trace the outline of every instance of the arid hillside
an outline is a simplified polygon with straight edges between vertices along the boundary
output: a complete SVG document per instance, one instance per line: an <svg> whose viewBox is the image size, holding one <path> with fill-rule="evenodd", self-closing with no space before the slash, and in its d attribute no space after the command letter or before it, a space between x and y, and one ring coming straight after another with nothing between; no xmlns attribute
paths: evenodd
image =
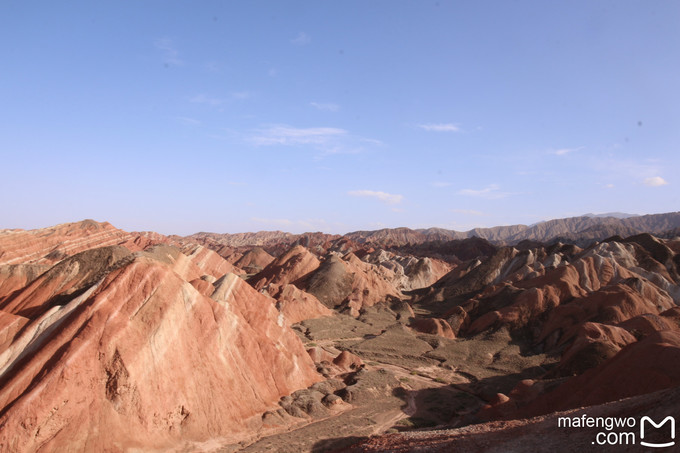
<svg viewBox="0 0 680 453"><path fill-rule="evenodd" d="M260 233L236 235L200 234L184 238L153 233L129 233L110 225L89 220L37 230L1 230L0 240L0 450L15 452L50 451L284 451L471 451L537 451L538 445L586 445L596 433L582 430L569 439L551 427L559 414L603 414L610 416L674 415L680 380L680 239L671 234L657 236L638 230L648 224L672 232L676 215L605 218L598 231L622 220L635 234L592 241L593 217L550 222L542 228L574 240L542 242L529 236L514 245L502 245L492 238L447 238L445 230L430 229L429 240L422 231L402 229L347 235ZM578 224L588 226L579 237Z"/></svg>

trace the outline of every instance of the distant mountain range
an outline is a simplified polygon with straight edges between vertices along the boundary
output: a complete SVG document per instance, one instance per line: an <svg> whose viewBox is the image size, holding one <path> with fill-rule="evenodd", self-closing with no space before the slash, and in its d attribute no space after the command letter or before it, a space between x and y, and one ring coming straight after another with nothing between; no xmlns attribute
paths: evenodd
<svg viewBox="0 0 680 453"><path fill-rule="evenodd" d="M532 225L513 225L488 228L477 228L464 232L439 228L417 229L403 228L391 228L369 231L354 231L343 236L320 233L293 234L276 231L230 234L198 233L188 237L193 239L212 242L231 247L266 246L276 244L280 246L284 242L291 244L298 243L310 244L336 240L341 238L361 244L374 244L381 247L391 247L437 241L448 241L479 237L498 245L514 245L523 241L554 242L558 241L582 245L617 235L625 237L645 232L657 235L667 236L680 227L680 212L646 215L635 215L615 212L606 214L587 214L583 216L551 220Z"/></svg>
<svg viewBox="0 0 680 453"><path fill-rule="evenodd" d="M637 214L632 214L617 212L612 212L608 213L596 214L590 213L582 215L585 217L593 217L597 218L612 217L620 219L623 219L633 217L639 217L639 215Z"/></svg>

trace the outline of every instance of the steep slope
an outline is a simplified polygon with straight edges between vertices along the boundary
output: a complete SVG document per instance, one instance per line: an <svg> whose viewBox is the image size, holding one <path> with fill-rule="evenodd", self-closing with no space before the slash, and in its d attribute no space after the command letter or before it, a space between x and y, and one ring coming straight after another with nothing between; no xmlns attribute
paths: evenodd
<svg viewBox="0 0 680 453"><path fill-rule="evenodd" d="M380 249L367 254L360 260L364 263L384 268L392 272L384 276L398 291L406 291L428 287L437 281L454 267L445 261L430 257L418 258L411 256L403 256Z"/></svg>
<svg viewBox="0 0 680 453"><path fill-rule="evenodd" d="M418 452L446 453L452 452L500 453L504 452L531 453L539 451L584 451L616 451L637 452L646 450L640 443L640 418L645 415L658 422L670 415L676 420L680 418L680 388L674 388L606 404L594 406L527 419L486 423L455 429L413 432L372 437L359 442L350 447L333 450L334 453L358 453L381 452L387 453ZM615 428L611 430L595 426L595 420L616 419L626 420L632 416L636 423L634 428ZM616 445L595 445L598 441L606 443L606 437L597 438L599 432L616 433L616 440L620 439L618 433L632 432L633 436L624 438L629 442ZM577 428L559 426L560 418L566 418L570 420L592 418L592 426ZM661 430L655 430L647 433L645 440L655 443L668 441L670 432ZM659 451L671 450L655 448Z"/></svg>
<svg viewBox="0 0 680 453"><path fill-rule="evenodd" d="M546 414L551 412L604 403L673 387L680 386L680 332L668 330L654 333L639 341L630 343L610 359L559 386L517 412L523 417Z"/></svg>
<svg viewBox="0 0 680 453"><path fill-rule="evenodd" d="M272 262L275 258L260 247L255 247L242 255L235 263L235 265L252 274L259 272Z"/></svg>
<svg viewBox="0 0 680 453"><path fill-rule="evenodd" d="M577 247L558 245L520 250L510 247L503 248L491 257L462 272L456 268L427 291L419 292L412 306L418 315L430 314L433 323L439 321L435 316L442 315L459 339L431 341L435 348L423 355L440 360L441 376L450 368L453 387L483 400L483 407L463 406L458 399L452 406L441 405L439 410L453 415L448 425L458 426L500 419L505 421L478 424L455 430L443 430L373 437L343 451L542 451L547 447L559 451L563 446L590 451L599 430L557 430L557 416L616 416L635 417L638 424L643 414L662 419L668 415L680 416L676 406L680 384L680 298L676 244L644 234L623 239L615 238L583 250ZM528 361L516 371L499 373L504 367L509 370L522 359ZM522 351L507 355L502 348L514 346ZM443 399L446 391L432 391L432 398ZM473 367L485 360L487 367L477 370ZM638 451L640 446L632 445L622 451ZM466 355L466 346L475 352ZM417 315L415 323L424 320Z"/></svg>
<svg viewBox="0 0 680 453"><path fill-rule="evenodd" d="M219 247L228 247L235 251L244 253L254 247L260 247L274 256L279 256L295 245L301 245L319 256L326 253L332 242L341 238L340 235L327 234L318 232L314 233L293 234L279 231L262 231L254 233L223 234L202 232L189 236L184 239L215 249Z"/></svg>
<svg viewBox="0 0 680 453"><path fill-rule="evenodd" d="M43 232L35 232L13 252L17 263L0 265L0 450L16 451L218 449L273 430L304 429L310 437L297 445L310 445L322 426L339 427L359 413L367 414L355 436L434 425L458 426L492 420L522 418L611 401L680 385L680 241L659 239L611 219L593 226L579 217L568 221L514 229L512 235L531 230L546 234L565 228L584 228L572 242L611 231L635 231L631 237L613 236L586 247L524 240L515 246L500 247L480 238L445 241L446 230L384 230L375 242L310 235L272 237L266 247L228 246L207 235L201 243L169 237L166 243L150 233L122 235L103 224L76 226L60 231L62 245ZM470 432L482 439L500 439L508 435L500 425L479 425L464 432L429 434L442 440L442 448L469 446L459 433ZM382 248L380 242L418 241L429 234L437 240ZM538 429L532 420L506 422L521 434L525 426ZM268 451L273 444L258 441L245 451ZM440 445L415 434L424 450ZM242 264L251 276L247 281L234 263ZM83 228L95 236L108 231L105 239L91 240ZM213 247L222 247L233 263L227 262ZM327 449L331 429L317 449ZM302 390L321 379L316 371L329 380ZM77 238L78 247L70 247L68 237ZM282 439L295 437L295 431L280 435ZM311 352L306 354L299 339L306 342ZM21 264L19 249L30 264ZM118 242L100 247L114 236ZM296 448L280 444L282 452Z"/></svg>
<svg viewBox="0 0 680 453"><path fill-rule="evenodd" d="M468 261L474 259L483 259L492 255L497 251L498 247L486 240L478 237L474 237L459 240L443 241L431 241L415 244L393 247L389 250L400 255L412 255L418 257L428 257L442 260L451 263L458 264L463 261Z"/></svg>
<svg viewBox="0 0 680 453"><path fill-rule="evenodd" d="M216 278L219 278L227 273L243 274L245 272L237 266L230 263L215 252L204 246L192 244L182 246L181 250L198 268L202 275L210 275Z"/></svg>
<svg viewBox="0 0 680 453"><path fill-rule="evenodd" d="M167 238L156 233L130 233L117 229L107 222L101 223L91 220L86 220L79 222L62 224L47 228L32 230L0 230L0 264L53 264L64 258L92 248L114 245L123 245L127 248L134 251L142 250L150 245L170 242Z"/></svg>
<svg viewBox="0 0 680 453"><path fill-rule="evenodd" d="M230 272L215 282L211 299L201 294L186 280L206 272L220 274L226 267L199 249L187 250L188 257L174 247L160 246L132 254L126 247L114 246L84 251L54 266L0 306L0 451L119 451L187 448L194 451L204 442L231 442L249 438L262 424L262 413L275 407L280 398L321 379L297 336L284 323L272 300L251 288L245 281ZM80 244L97 243L84 237Z"/></svg>
<svg viewBox="0 0 680 453"><path fill-rule="evenodd" d="M8 298L0 304L0 310L28 318L37 318L53 307L61 305L79 295L88 289L109 272L122 264L126 258L131 257L131 253L127 248L120 246L109 246L85 251L63 260L36 279L29 285Z"/></svg>
<svg viewBox="0 0 680 453"><path fill-rule="evenodd" d="M260 272L248 279L248 282L258 291L265 289L272 295L278 292L280 287L293 282L305 276L319 267L320 261L304 247L300 245L296 245L273 261Z"/></svg>
<svg viewBox="0 0 680 453"><path fill-rule="evenodd" d="M320 318L321 317L332 316L334 312L321 303L315 296L302 290L291 284L287 284L281 288L280 292L274 296L276 300L276 306L283 316L287 325L290 325L304 320Z"/></svg>
<svg viewBox="0 0 680 453"><path fill-rule="evenodd" d="M49 265L21 264L13 265L0 265L0 304L14 292L24 287L36 279L40 275L49 269Z"/></svg>

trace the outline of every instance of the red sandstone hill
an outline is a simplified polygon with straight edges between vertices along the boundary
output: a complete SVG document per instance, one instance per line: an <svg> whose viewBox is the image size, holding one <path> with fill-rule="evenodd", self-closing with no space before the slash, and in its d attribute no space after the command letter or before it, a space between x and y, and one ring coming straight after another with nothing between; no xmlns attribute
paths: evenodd
<svg viewBox="0 0 680 453"><path fill-rule="evenodd" d="M150 245L170 242L167 238L157 233L150 232L130 233L117 229L107 222L99 223L92 220L85 220L80 222L63 224L48 228L32 230L0 230L0 264L32 263L43 264L53 264L66 257L91 248L113 245L123 245L134 251L141 250Z"/></svg>
<svg viewBox="0 0 680 453"><path fill-rule="evenodd" d="M272 262L275 258L260 247L255 247L242 255L235 263L235 265L253 274L254 274L260 271Z"/></svg>
<svg viewBox="0 0 680 453"><path fill-rule="evenodd" d="M503 425L475 428L410 436L388 436L367 441L348 451L406 451L410 448L438 451L469 447L471 441L482 451L495 451L490 444L478 444L486 438L507 441L518 434L538 442L529 429L540 429L528 417L608 402L680 386L678 371L680 352L678 313L680 290L676 244L644 234L624 239L613 239L582 250L576 247L559 245L521 250L510 247L502 248L485 261L477 262L462 274L457 268L427 290L417 294L413 306L420 311L427 310L445 319L457 337L472 339L489 338L505 330L518 344L525 344L525 354L548 353L561 359L536 377L519 381L506 394L488 395L482 382L470 385L483 391L478 395L489 402L473 419L477 421L520 419ZM551 442L559 436L544 433ZM522 451L529 451L538 444L533 445Z"/></svg>
<svg viewBox="0 0 680 453"><path fill-rule="evenodd" d="M656 416L661 419L668 415L680 416L677 410L680 358L680 279L678 275L677 243L642 234L625 239L617 238L584 249L559 244L546 248L541 246L520 250L510 247L502 248L486 260L475 263L463 272L457 267L428 290L420 292L412 303L415 310L443 317L458 338L480 344L506 336L524 347L525 356L547 354L560 360L540 370L522 370L506 394L488 392L499 384L512 382L511 376L475 381L461 386L487 402L477 414L455 417L450 423L490 422L453 430L442 430L373 437L343 451L352 452L387 451L542 451L546 447L559 450L567 444L569 449L590 448L596 433L591 430L562 432L555 429L558 415L580 414L612 416ZM494 367L508 366L498 357L489 357ZM447 349L455 352L464 343L452 343ZM466 369L465 364L448 360L444 363ZM447 357L445 347L431 357ZM520 377L533 372L533 378ZM639 451L637 446L624 451Z"/></svg>
<svg viewBox="0 0 680 453"><path fill-rule="evenodd" d="M182 250L166 245L146 246L142 252L140 238L103 223L85 222L26 232L4 232L0 237L4 261L52 263L60 256L72 255L44 271L32 264L14 264L3 267L12 290L0 303L0 451L126 451L132 449L196 448L205 441L236 441L248 437L262 424L262 413L275 406L280 398L321 379L299 339L283 322L273 300L259 293L230 271L239 270L203 246L186 247ZM187 281L201 277L214 288L208 298Z"/></svg>
<svg viewBox="0 0 680 453"><path fill-rule="evenodd" d="M248 279L254 288L259 291L264 289L271 294L278 292L279 288L287 284L292 283L305 276L319 267L320 262L311 252L301 245L296 245L273 261L260 272Z"/></svg>
<svg viewBox="0 0 680 453"><path fill-rule="evenodd" d="M449 419L437 416L438 423L461 424L508 419L507 425L479 425L464 431L373 439L360 448L398 451L414 439L416 448L467 448L474 439L507 439L517 434L532 440L554 410L570 410L679 386L680 328L680 241L639 234L625 238L617 236L583 247L525 241L515 247L498 247L482 239L442 241L446 231L432 229L436 242L401 244L415 238L413 230L383 231L373 241L319 234L267 236L266 245L256 248L243 244L254 237L243 234L234 246L214 235L198 236L197 240L118 230L109 224L87 221L31 231L0 230L0 384L0 451L200 449L206 445L232 444L256 434L269 414L286 409L291 393L314 383L329 374L328 350L314 349L315 364L289 325L300 322L295 328L301 338L320 341L337 356L344 350L357 355L355 365L383 360L402 371L416 367L394 384L409 382L413 375L445 377L480 405ZM673 215L665 219L634 218L668 227ZM592 225L590 220L572 220L564 225ZM428 389L441 397L454 389ZM424 402L417 395L407 408ZM330 402L341 396L324 394ZM330 338L340 338L334 350Z"/></svg>
<svg viewBox="0 0 680 453"><path fill-rule="evenodd" d="M402 291L425 287L436 281L453 267L444 261L428 258L403 257L381 250L363 254L363 260L350 251L343 256L337 252L331 252L319 259L302 245L296 245L269 263L262 271L250 277L248 281L256 290L265 292L278 300L285 286L292 284L322 303L327 307L349 312L356 317L362 308L402 297ZM314 308L314 312L324 312Z"/></svg>
<svg viewBox="0 0 680 453"><path fill-rule="evenodd" d="M333 241L341 239L340 235L327 234L318 232L314 233L294 234L277 231L263 231L255 233L244 233L228 234L208 233L204 232L194 234L184 239L191 242L203 244L211 248L222 247L228 247L236 251L243 253L255 247L260 247L270 254L278 256L293 246L300 245L306 248L316 255L323 255L331 246Z"/></svg>

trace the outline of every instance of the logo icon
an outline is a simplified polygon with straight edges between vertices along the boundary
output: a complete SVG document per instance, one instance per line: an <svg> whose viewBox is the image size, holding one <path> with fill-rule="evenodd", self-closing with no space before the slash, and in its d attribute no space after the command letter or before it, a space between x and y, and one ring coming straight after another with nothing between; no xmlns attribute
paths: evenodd
<svg viewBox="0 0 680 453"><path fill-rule="evenodd" d="M668 416L659 423L655 423L649 416L645 416L641 418L640 429L640 436L641 440L640 444L647 447L653 447L658 448L667 447L675 445L675 420L673 416ZM655 428L660 428L668 422L670 422L670 437L671 441L664 443L650 443L643 440L645 437L645 422L647 422Z"/></svg>

